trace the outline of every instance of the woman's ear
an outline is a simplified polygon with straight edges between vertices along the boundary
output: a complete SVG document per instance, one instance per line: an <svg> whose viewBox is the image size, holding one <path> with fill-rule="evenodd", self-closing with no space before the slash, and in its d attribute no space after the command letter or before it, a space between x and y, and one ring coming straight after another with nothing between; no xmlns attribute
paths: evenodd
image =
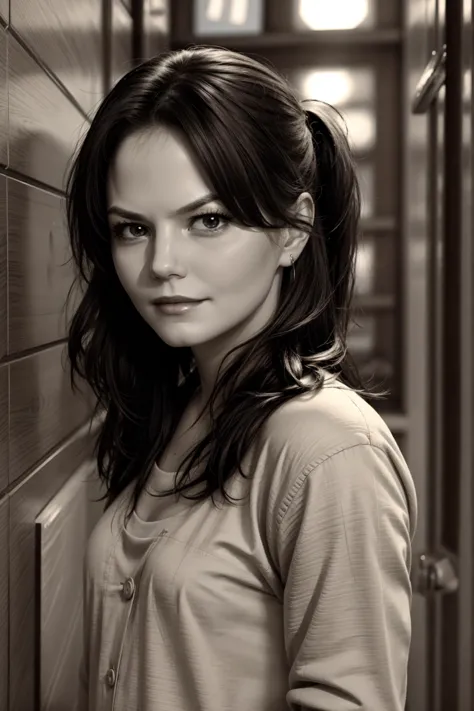
<svg viewBox="0 0 474 711"><path fill-rule="evenodd" d="M306 245L310 235L309 227L314 224L315 214L315 206L314 201L309 192L304 192L298 198L294 204L293 209L294 215L301 219L308 224L308 230L299 229L294 227L289 227L286 231L285 239L281 256L280 266L291 266L290 252L295 262L300 255Z"/></svg>

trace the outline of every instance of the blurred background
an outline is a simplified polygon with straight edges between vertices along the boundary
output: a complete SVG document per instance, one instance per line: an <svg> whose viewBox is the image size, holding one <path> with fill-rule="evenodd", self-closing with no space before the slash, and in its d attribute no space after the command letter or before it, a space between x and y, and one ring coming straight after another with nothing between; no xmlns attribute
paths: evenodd
<svg viewBox="0 0 474 711"><path fill-rule="evenodd" d="M0 711L58 711L75 709L74 688L81 645L81 559L88 534L101 509L89 501L95 490L91 452L95 423L89 428L90 394L72 396L64 366L65 321L63 307L71 279L64 219L64 178L72 153L105 92L136 63L163 51L201 43L232 48L268 60L288 77L301 98L314 98L334 104L344 116L357 163L364 201L350 348L366 378L390 391L390 396L376 405L393 432L412 470L419 496L420 515L413 560L413 634L407 702L408 711L466 711L474 709L473 608L473 357L472 136L473 0L145 0L0 0Z"/></svg>

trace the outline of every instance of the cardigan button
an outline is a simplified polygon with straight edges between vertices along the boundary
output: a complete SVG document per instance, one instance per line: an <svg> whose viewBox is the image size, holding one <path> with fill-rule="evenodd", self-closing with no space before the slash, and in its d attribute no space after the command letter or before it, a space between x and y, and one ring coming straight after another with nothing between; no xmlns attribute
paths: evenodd
<svg viewBox="0 0 474 711"><path fill-rule="evenodd" d="M107 671L106 678L107 685L110 687L114 687L116 682L116 673L114 668L112 667Z"/></svg>
<svg viewBox="0 0 474 711"><path fill-rule="evenodd" d="M135 583L133 578L129 577L124 581L123 586L123 591L122 589L124 599L128 601L129 600L131 600L134 594L135 590Z"/></svg>

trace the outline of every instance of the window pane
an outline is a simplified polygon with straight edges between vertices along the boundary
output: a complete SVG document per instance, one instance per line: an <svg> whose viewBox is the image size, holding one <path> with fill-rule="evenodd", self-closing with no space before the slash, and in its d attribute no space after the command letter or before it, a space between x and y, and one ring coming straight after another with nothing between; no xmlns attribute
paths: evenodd
<svg viewBox="0 0 474 711"><path fill-rule="evenodd" d="M194 0L194 32L195 36L204 35L250 35L263 33L263 0Z"/></svg>
<svg viewBox="0 0 474 711"><path fill-rule="evenodd" d="M144 9L145 12L147 25L152 25L153 31L162 34L167 34L169 31L169 6L170 0L145 0ZM132 0L127 0L127 3L131 8ZM147 31L149 32L151 28L147 27Z"/></svg>
<svg viewBox="0 0 474 711"><path fill-rule="evenodd" d="M293 0L294 28L300 30L330 30L353 29L360 27L374 26L374 0Z"/></svg>

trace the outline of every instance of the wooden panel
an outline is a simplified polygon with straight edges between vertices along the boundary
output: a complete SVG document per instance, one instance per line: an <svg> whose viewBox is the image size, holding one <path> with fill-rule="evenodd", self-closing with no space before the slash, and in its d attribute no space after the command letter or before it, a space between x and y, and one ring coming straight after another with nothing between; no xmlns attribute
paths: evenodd
<svg viewBox="0 0 474 711"><path fill-rule="evenodd" d="M32 50L60 80L87 112L94 108L101 97L102 87L101 0L75 0L69 3L62 0L14 0L11 9L11 24Z"/></svg>
<svg viewBox="0 0 474 711"><path fill-rule="evenodd" d="M7 487L9 479L8 471L9 469L8 434L8 366L4 365L0 367L0 493Z"/></svg>
<svg viewBox="0 0 474 711"><path fill-rule="evenodd" d="M94 463L88 461L74 474L40 514L36 522L37 535L39 616L40 707L42 711L56 711L61 708L70 711L80 711L78 694L74 690L78 688L78 674L83 648L82 582L83 572L82 562L91 530L100 517L103 510L103 502L96 502L101 493Z"/></svg>
<svg viewBox="0 0 474 711"><path fill-rule="evenodd" d="M7 85L7 35L3 27L0 27L0 165L6 166L8 162L8 108Z"/></svg>
<svg viewBox="0 0 474 711"><path fill-rule="evenodd" d="M9 40L9 116L10 140L9 147L10 167L43 183L60 189L64 189L64 176L78 140L86 126L86 121L82 115L32 58L26 53L10 35Z"/></svg>
<svg viewBox="0 0 474 711"><path fill-rule="evenodd" d="M9 269L8 280L9 302L9 354L59 340L65 336L65 302L68 290L73 279L72 267L68 261L69 251L65 220L64 201L57 196L9 178L7 186L8 192L8 247Z"/></svg>
<svg viewBox="0 0 474 711"><path fill-rule="evenodd" d="M8 535L9 513L9 498L4 498L0 503L0 709L7 709L8 701L8 589L9 573L8 568L9 546Z"/></svg>
<svg viewBox="0 0 474 711"><path fill-rule="evenodd" d="M10 16L10 6L9 8L10 3L9 0L0 0L0 14L3 20L8 24Z"/></svg>
<svg viewBox="0 0 474 711"><path fill-rule="evenodd" d="M132 68L132 18L120 0L113 0L112 9L112 33L111 42L112 46L111 67L111 82L112 86L125 74Z"/></svg>
<svg viewBox="0 0 474 711"><path fill-rule="evenodd" d="M92 438L86 436L86 431L63 448L23 482L10 496L10 640L9 667L10 711L30 711L36 708L35 689L36 646L35 642L36 624L35 615L36 611L35 520L38 514L85 459L89 457L92 450L93 442Z"/></svg>
<svg viewBox="0 0 474 711"><path fill-rule="evenodd" d="M7 349L7 255L6 211L6 180L4 176L0 176L0 360L6 355Z"/></svg>
<svg viewBox="0 0 474 711"><path fill-rule="evenodd" d="M68 372L62 367L66 359L62 344L10 363L10 483L14 482L17 478L29 469L86 420L89 409L85 399L79 395L74 396L71 391Z"/></svg>

